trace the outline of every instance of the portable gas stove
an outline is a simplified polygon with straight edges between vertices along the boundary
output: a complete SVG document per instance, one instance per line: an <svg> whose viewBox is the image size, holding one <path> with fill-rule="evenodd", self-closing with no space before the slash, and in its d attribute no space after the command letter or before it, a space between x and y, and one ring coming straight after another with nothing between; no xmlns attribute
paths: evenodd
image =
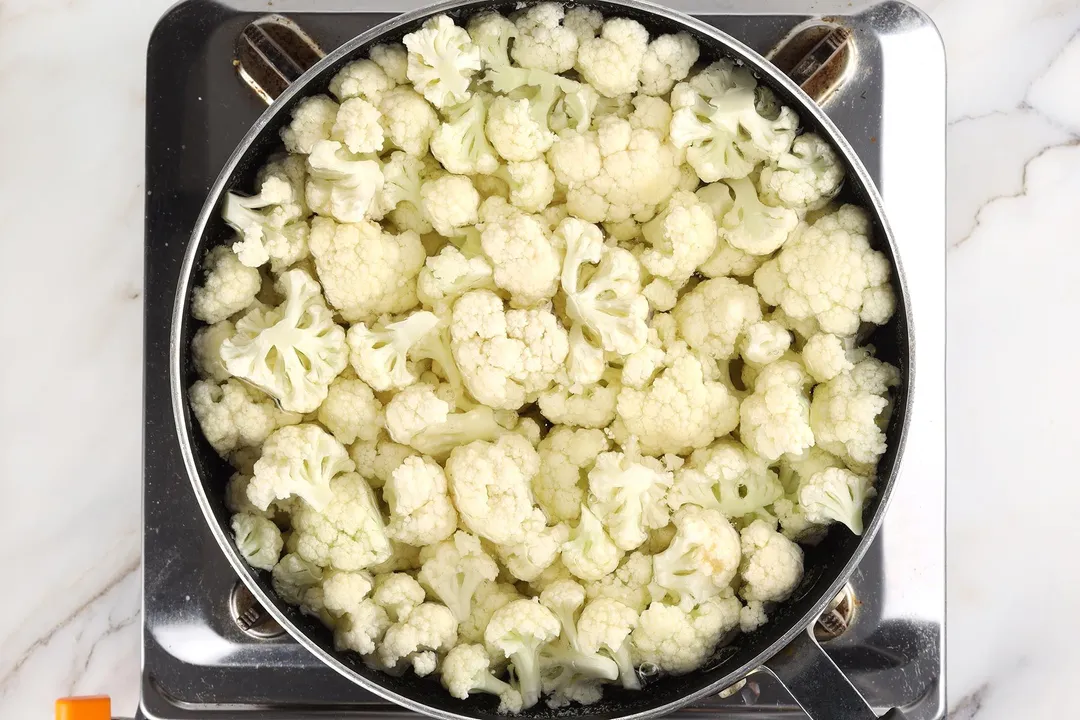
<svg viewBox="0 0 1080 720"><path fill-rule="evenodd" d="M326 52L398 12L413 8L377 0L287 0L224 4L207 0L189 0L172 8L156 27L149 46L147 87L145 285L144 589L142 694L137 718L168 720L207 718L309 719L402 716L406 712L354 685L322 664L268 620L262 623L205 524L184 472L169 400L168 350L170 314L184 250L205 196L225 160L266 105L245 83L255 84L246 67L237 72L238 39L251 23L271 13L286 15ZM944 715L945 496L944 353L945 323L945 66L941 39L924 15L900 2L713 0L677 0L669 5L696 16L766 54L785 41L794 40L772 56L781 67L815 51L832 53L831 40L842 39L845 67L815 77L827 111L848 138L881 188L909 285L918 343L914 411L901 473L885 525L847 589L817 628L831 657L874 707L902 708L910 720L930 720ZM788 720L805 716L784 689L767 673L756 673L725 693L678 714ZM257 36L246 49L261 54Z"/></svg>

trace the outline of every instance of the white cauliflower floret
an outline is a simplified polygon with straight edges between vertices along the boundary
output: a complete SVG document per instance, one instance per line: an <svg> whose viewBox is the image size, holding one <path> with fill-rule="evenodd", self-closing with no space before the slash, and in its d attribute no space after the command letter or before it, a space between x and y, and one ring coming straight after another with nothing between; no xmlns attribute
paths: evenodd
<svg viewBox="0 0 1080 720"><path fill-rule="evenodd" d="M276 594L287 604L299 606L306 613L320 615L323 610L323 590L321 585L324 575L324 569L305 560L295 553L286 553L272 569L271 576L272 586Z"/></svg>
<svg viewBox="0 0 1080 720"><path fill-rule="evenodd" d="M303 558L320 566L344 570L359 570L371 567L388 559L392 551L374 493L361 476L351 471L334 476L329 483L329 498L320 511L307 502L296 503L290 516L296 551ZM259 462L252 485L260 481Z"/></svg>
<svg viewBox="0 0 1080 720"><path fill-rule="evenodd" d="M548 232L542 223L533 216L514 211L504 218L485 222L480 238L481 247L493 265L493 278L496 285L510 293L514 307L531 307L553 296L557 290L560 261L559 254L553 246Z"/></svg>
<svg viewBox="0 0 1080 720"><path fill-rule="evenodd" d="M804 212L822 208L836 195L844 179L844 168L832 147L825 139L814 133L805 133L794 140L791 150L778 158L775 166L769 165L762 169L759 180L762 199L772 205L780 205Z"/></svg>
<svg viewBox="0 0 1080 720"><path fill-rule="evenodd" d="M188 391L192 410L208 442L222 456L238 448L260 446L272 432L281 427L298 423L302 419L299 414L282 411L271 398L233 378L220 385L209 381L196 381Z"/></svg>
<svg viewBox="0 0 1080 720"><path fill-rule="evenodd" d="M680 83L672 89L671 102L674 111L670 132L671 140L678 148L686 148L687 161L697 172L702 182L714 182L721 179L746 177L760 161L777 159L790 148L798 126L798 117L789 107L781 107L776 118L770 121L758 112L757 82L748 67L734 65L733 60L725 59L712 64L685 83Z"/></svg>
<svg viewBox="0 0 1080 720"><path fill-rule="evenodd" d="M381 115L376 106L362 98L356 97L345 100L341 105L331 132L331 138L344 144L350 152L358 154L381 152L384 141L384 131L381 121Z"/></svg>
<svg viewBox="0 0 1080 720"><path fill-rule="evenodd" d="M434 671L437 663L435 653L445 653L455 645L457 640L456 621L449 609L439 604L427 602L414 609L405 620L395 623L389 627L377 649L379 662L388 669L400 668L407 661L416 674L422 676Z"/></svg>
<svg viewBox="0 0 1080 720"><path fill-rule="evenodd" d="M309 154L316 142L329 139L339 108L338 104L325 95L317 95L300 100L292 112L291 122L281 130L281 137L289 153Z"/></svg>
<svg viewBox="0 0 1080 720"><path fill-rule="evenodd" d="M200 328L194 335L191 345L192 357L200 377L218 382L223 382L231 376L221 360L220 349L223 342L235 334L235 325L226 319L211 325Z"/></svg>
<svg viewBox="0 0 1080 720"><path fill-rule="evenodd" d="M380 44L371 48L369 55L370 59L378 65L386 74L390 80L397 84L404 84L408 82L407 73L407 51L403 44Z"/></svg>
<svg viewBox="0 0 1080 720"><path fill-rule="evenodd" d="M430 308L442 311L449 310L449 305L461 295L472 290L481 289L493 289L492 266L483 256L468 256L452 244L440 249L438 254L428 257L424 267L419 274L417 284L417 293L420 301Z"/></svg>
<svg viewBox="0 0 1080 720"><path fill-rule="evenodd" d="M438 316L426 311L418 311L397 322L374 326L370 329L363 323L356 324L349 328L347 339L350 350L350 361L358 376L375 390L382 391L401 388L413 384L417 378L414 368L408 360L408 354L417 343L436 327L439 321Z"/></svg>
<svg viewBox="0 0 1080 720"><path fill-rule="evenodd" d="M457 527L457 514L449 498L447 480L441 467L431 459L410 456L395 470L383 489L383 496L389 507L390 513L387 534L393 539L416 546L426 546L442 541L451 535Z"/></svg>
<svg viewBox="0 0 1080 720"><path fill-rule="evenodd" d="M383 95L398 83L390 77L382 67L372 59L362 59L348 64L331 79L329 86L330 92L343 102L351 98L361 98L377 105Z"/></svg>
<svg viewBox="0 0 1080 720"><path fill-rule="evenodd" d="M605 531L603 524L587 506L582 505L577 526L571 532L570 540L563 546L561 559L569 572L581 580L597 580L614 571L622 557L622 553Z"/></svg>
<svg viewBox="0 0 1080 720"><path fill-rule="evenodd" d="M730 359L737 355L736 349L740 340L750 327L762 319L759 296L753 287L742 284L731 278L721 277L704 281L684 295L672 312L680 334L691 348L715 359Z"/></svg>
<svg viewBox="0 0 1080 720"><path fill-rule="evenodd" d="M390 441L381 435L378 440L370 442L359 441L352 444L349 448L350 457L356 465L356 471L362 475L374 489L381 488L404 459L416 453L413 448Z"/></svg>
<svg viewBox="0 0 1080 720"><path fill-rule="evenodd" d="M379 163L375 160L361 159L348 153L338 141L322 140L315 143L308 158L309 175L305 188L306 203L319 215L332 217L340 222L359 222L367 216L384 183L384 179Z"/></svg>
<svg viewBox="0 0 1080 720"><path fill-rule="evenodd" d="M518 35L516 25L501 14L491 11L486 11L474 15L469 18L468 31L474 44L478 47L482 64L487 68L501 69L510 65L509 48L509 42Z"/></svg>
<svg viewBox="0 0 1080 720"><path fill-rule="evenodd" d="M816 383L824 383L855 367L848 357L843 340L837 336L827 333L818 333L808 338L802 350L802 359L807 371Z"/></svg>
<svg viewBox="0 0 1080 720"><path fill-rule="evenodd" d="M678 191L672 195L665 209L655 218L642 226L642 235L651 247L643 250L640 257L642 265L654 276L667 280L676 290L684 286L699 265L708 260L715 249L717 240L717 227L711 209L690 192Z"/></svg>
<svg viewBox="0 0 1080 720"><path fill-rule="evenodd" d="M203 284L192 291L192 315L196 318L210 324L218 323L245 309L253 302L261 287L261 278L258 269L245 266L235 254L225 247L216 247L209 252L203 262L206 278Z"/></svg>
<svg viewBox="0 0 1080 720"><path fill-rule="evenodd" d="M426 20L421 29L404 36L403 42L408 50L407 76L417 90L436 107L441 108L464 102L469 96L470 76L481 69L479 49L474 45L465 29L457 27L447 15L440 15Z"/></svg>
<svg viewBox="0 0 1080 720"><path fill-rule="evenodd" d="M330 383L344 368L348 361L344 330L333 322L332 314L325 305L318 284L303 270L291 270L279 277L276 287L285 297L285 303L273 310L254 309L236 323L236 334L221 344L221 359L230 373L251 383L276 399L284 410L303 413L312 412L325 400Z"/></svg>
<svg viewBox="0 0 1080 720"><path fill-rule="evenodd" d="M451 495L465 526L482 537L498 545L516 543L524 539L524 523L530 517L533 508L530 484L539 469L540 458L527 440L516 434L502 435L495 443L477 441L454 449L446 463L446 473L450 482Z"/></svg>
<svg viewBox="0 0 1080 720"><path fill-rule="evenodd" d="M676 473L675 481L667 497L667 503L673 510L689 504L718 510L727 518L738 518L757 511L771 504L784 493L775 472L769 469L766 461L732 439L721 439L709 447L694 452L686 466Z"/></svg>
<svg viewBox="0 0 1080 720"><path fill-rule="evenodd" d="M555 137L544 121L535 117L532 105L527 98L514 99L504 95L498 95L490 104L485 128L488 138L500 156L509 161L526 161L538 159L551 147Z"/></svg>
<svg viewBox="0 0 1080 720"><path fill-rule="evenodd" d="M668 598L684 610L688 610L723 591L736 576L741 556L739 533L718 510L688 505L675 512L673 520L677 530L668 548L653 556L654 599Z"/></svg>
<svg viewBox="0 0 1080 720"><path fill-rule="evenodd" d="M475 644L464 644L453 647L449 652L443 662L440 679L443 685L454 698L467 699L471 693L485 693L498 696L499 700L498 713L517 714L522 708L522 696L513 686L494 677L490 669L491 661L483 646Z"/></svg>
<svg viewBox="0 0 1080 720"><path fill-rule="evenodd" d="M388 91L379 102L379 108L385 133L385 139L391 145L415 157L421 157L427 154L432 136L440 125L438 113L424 98L410 87L402 86Z"/></svg>
<svg viewBox="0 0 1080 720"><path fill-rule="evenodd" d="M617 222L632 218L643 222L655 214L657 206L665 202L677 188L680 175L676 149L651 130L633 127L628 120L609 116L600 119L595 132L562 131L548 153L548 161L558 181L567 187L567 205L571 214L587 222Z"/></svg>
<svg viewBox="0 0 1080 720"><path fill-rule="evenodd" d="M473 595L469 617L459 625L459 636L463 642L484 643L484 632L494 612L509 603L522 597L518 592L514 585L492 581L483 581L476 589ZM487 648L493 660L501 658L502 654L493 648Z"/></svg>
<svg viewBox="0 0 1080 720"><path fill-rule="evenodd" d="M371 219L380 219L388 216L399 229L412 230L420 234L430 233L433 229L430 221L422 209L422 197L421 190L424 180L437 171L437 164L430 157L418 158L399 150L392 152L382 167L383 177L383 185L370 210Z"/></svg>
<svg viewBox="0 0 1080 720"><path fill-rule="evenodd" d="M627 556L615 572L586 585L586 590L589 600L600 598L610 598L619 601L640 613L647 607L651 600L651 595L648 587L652 580L652 557L642 552L634 552Z"/></svg>
<svg viewBox="0 0 1080 720"><path fill-rule="evenodd" d="M541 392L551 385L564 363L568 350L567 336L554 315L546 309L512 310L504 312L502 300L492 292L481 290L467 293L455 303L450 330L453 355L469 392L480 402L496 409L515 409L524 404L528 395Z"/></svg>
<svg viewBox="0 0 1080 720"><path fill-rule="evenodd" d="M815 434L811 429L811 405L807 393L812 381L797 360L782 359L763 368L754 381L754 392L744 399L740 407L740 437L747 447L771 463L786 453L797 454L815 444Z"/></svg>
<svg viewBox="0 0 1080 720"><path fill-rule="evenodd" d="M564 17L564 9L562 5L551 2L544 2L530 7L519 15L515 21L517 31L512 51L512 57L519 66L557 73L568 71L574 67L579 41L574 31L560 24Z"/></svg>
<svg viewBox="0 0 1080 720"><path fill-rule="evenodd" d="M809 422L818 445L848 462L864 466L874 466L886 449L886 437L883 429L886 423L889 404L889 389L900 383L899 371L891 365L869 357L829 381L816 387L809 413Z"/></svg>
<svg viewBox="0 0 1080 720"><path fill-rule="evenodd" d="M402 572L395 572L387 574L380 575L375 578L375 587L371 597L372 601L383 608L392 622L399 622L407 618L410 613L424 601L426 594L421 584L409 574Z"/></svg>
<svg viewBox="0 0 1080 720"><path fill-rule="evenodd" d="M230 192L226 194L222 217L230 227L238 233L238 241L231 246L241 263L250 267L258 267L272 260L271 270L278 272L307 256L308 225L300 219L308 213L304 191L305 167L286 161L272 162L260 171L260 193L252 197L243 197Z"/></svg>
<svg viewBox="0 0 1080 720"><path fill-rule="evenodd" d="M473 597L480 585L486 581L494 581L499 571L494 559L484 551L477 537L458 530L451 538L421 550L421 567L418 577L419 582L450 609L457 622L465 622L470 616Z"/></svg>
<svg viewBox="0 0 1080 720"><path fill-rule="evenodd" d="M551 203L555 192L555 175L541 156L531 161L511 162L499 168L498 177L507 183L509 191L509 202L524 212L539 213Z"/></svg>
<svg viewBox="0 0 1080 720"><path fill-rule="evenodd" d="M699 57L699 48L696 41L689 33L683 32L676 34L662 34L650 42L642 60L639 76L640 82L640 92L654 96L667 95L677 82L684 80Z"/></svg>
<svg viewBox="0 0 1080 720"><path fill-rule="evenodd" d="M582 611L578 622L580 651L587 653L602 653L611 657L619 667L619 678L624 688L637 690L641 689L641 684L637 676L632 658L630 638L631 633L638 623L638 612L619 601L609 598L599 598L588 603Z"/></svg>
<svg viewBox="0 0 1080 720"><path fill-rule="evenodd" d="M731 188L721 181L704 186L695 192L699 200L709 206L713 213L718 226L718 238L716 247L711 257L697 267L699 272L709 278L726 276L745 277L752 276L754 272L768 258L751 254L733 247L726 239L724 230L719 227L724 218L734 205Z"/></svg>
<svg viewBox="0 0 1080 720"><path fill-rule="evenodd" d="M746 601L779 602L787 599L799 584L803 574L803 552L799 546L772 528L769 524L760 519L755 521L741 531L742 558L740 572L743 582L739 592Z"/></svg>
<svg viewBox="0 0 1080 720"><path fill-rule="evenodd" d="M375 441L378 437L383 424L382 403L377 399L369 386L361 380L339 377L330 384L327 397L318 410L318 420L331 431L335 438L344 444L349 445L357 441Z"/></svg>
<svg viewBox="0 0 1080 720"><path fill-rule="evenodd" d="M734 193L734 204L720 219L720 233L732 247L753 255L768 255L782 246L799 224L798 214L793 210L783 207L772 207L761 202L756 188L749 178L727 180Z"/></svg>
<svg viewBox="0 0 1080 720"><path fill-rule="evenodd" d="M283 542L280 530L271 520L257 515L246 513L233 514L231 521L235 544L242 557L253 567L269 571L277 564L283 546Z"/></svg>
<svg viewBox="0 0 1080 720"><path fill-rule="evenodd" d="M334 571L324 575L322 586L324 606L331 615L337 617L355 611L367 598L372 588L372 579L370 575L364 572Z"/></svg>
<svg viewBox="0 0 1080 720"><path fill-rule="evenodd" d="M617 17L605 20L599 36L582 42L579 49L575 66L587 83L604 96L610 97L637 92L639 85L639 77L649 40L648 30L638 22L630 19Z"/></svg>
<svg viewBox="0 0 1080 720"><path fill-rule="evenodd" d="M545 515L540 509L535 509L524 524L524 537L522 541L498 546L499 556L510 575L519 580L527 582L533 581L558 558L563 545L569 538L569 528L563 523L547 526Z"/></svg>
<svg viewBox="0 0 1080 720"><path fill-rule="evenodd" d="M632 648L639 664L648 663L671 674L682 674L696 669L702 665L725 634L739 625L741 603L733 595L714 597L688 612L675 606L654 602L641 615L637 626L631 636Z"/></svg>
<svg viewBox="0 0 1080 720"><path fill-rule="evenodd" d="M494 441L507 432L497 421L492 409L484 406L478 406L466 412L451 412L452 408L448 401L437 394L439 389L425 383L418 383L399 392L391 399L386 408L386 424L391 437L441 461L456 447L479 440Z"/></svg>
<svg viewBox="0 0 1080 720"><path fill-rule="evenodd" d="M650 130L662 138L666 139L672 115L672 110L669 104L661 98L644 95L635 95L632 101L633 110L628 117L632 127ZM698 182L695 174L693 180L695 188Z"/></svg>
<svg viewBox="0 0 1080 720"><path fill-rule="evenodd" d="M828 524L832 522L842 522L856 535L861 535L863 531L863 510L866 502L876 495L871 478L853 473L844 468L827 468L815 474L800 486L798 493L798 501L802 511L809 522L819 524Z"/></svg>
<svg viewBox="0 0 1080 720"><path fill-rule="evenodd" d="M361 602L337 620L334 629L334 641L336 650L351 650L364 655L372 654L391 623L385 611L370 599Z"/></svg>
<svg viewBox="0 0 1080 720"><path fill-rule="evenodd" d="M636 259L626 250L604 246L602 232L597 227L571 217L561 222L555 234L566 250L560 280L566 299L566 311L570 318L581 325L596 339L601 349L621 355L629 355L641 349L647 341L648 303L640 293L640 268ZM586 281L584 272L592 264L598 265Z"/></svg>
<svg viewBox="0 0 1080 720"><path fill-rule="evenodd" d="M448 174L424 182L421 189L422 210L429 219L436 232L446 237L453 237L460 234L460 229L466 226L473 225L478 221L479 195L469 178L459 175Z"/></svg>
<svg viewBox="0 0 1080 720"><path fill-rule="evenodd" d="M765 624L768 620L764 605L761 601L750 601L745 604L740 611L739 618L739 628L744 633L749 633Z"/></svg>
<svg viewBox="0 0 1080 720"><path fill-rule="evenodd" d="M415 281L426 255L419 237L415 232L408 231L395 235L385 232L378 224L366 221L354 224L338 224L327 218L315 218L312 223L310 247L327 299L348 322L367 321L380 315L405 312L417 304Z"/></svg>
<svg viewBox="0 0 1080 720"><path fill-rule="evenodd" d="M572 392L570 388L561 385L540 394L538 400L539 409L545 418L558 425L567 425L585 428L606 428L616 416L617 401L621 385L618 372L613 370L604 372L597 381L580 388L580 392Z"/></svg>
<svg viewBox="0 0 1080 720"><path fill-rule="evenodd" d="M724 384L706 379L701 361L689 354L681 354L644 389L623 386L617 401L617 418L613 427L616 439L623 443L630 436L637 437L642 452L649 455L674 454L681 455L708 444L715 438L728 433L738 425L738 399L732 395Z"/></svg>
<svg viewBox="0 0 1080 720"><path fill-rule="evenodd" d="M539 443L540 468L532 483L532 490L538 504L551 522L570 522L577 519L584 499L587 474L598 455L608 449L609 441L602 431L597 429L576 429L564 426L557 426Z"/></svg>
<svg viewBox="0 0 1080 720"><path fill-rule="evenodd" d="M855 335L861 322L884 324L894 313L896 301L890 282L891 265L885 253L871 249L869 219L863 210L846 204L835 213L823 217L811 226L803 226L790 238L776 257L766 262L754 275L754 283L765 301L781 308L794 319L815 318L823 331L843 336Z"/></svg>
<svg viewBox="0 0 1080 720"><path fill-rule="evenodd" d="M790 349L792 337L790 331L775 321L768 320L757 322L746 328L739 343L739 353L746 362L757 366L766 365L778 360Z"/></svg>
<svg viewBox="0 0 1080 720"><path fill-rule="evenodd" d="M485 642L499 649L512 664L522 697L522 708L526 709L536 704L541 692L540 649L560 635L560 623L554 614L535 600L521 600L512 601L495 612L485 631Z"/></svg>
<svg viewBox="0 0 1080 720"><path fill-rule="evenodd" d="M603 24L603 16L598 10L584 6L576 6L567 10L562 22L562 26L572 31L577 37L580 44L597 36Z"/></svg>
<svg viewBox="0 0 1080 720"><path fill-rule="evenodd" d="M474 93L472 97L462 104L447 108L444 112L446 119L433 134L430 143L431 152L448 172L460 174L480 174L487 175L495 172L499 165L499 159L487 137L485 129L491 97L484 93Z"/></svg>
<svg viewBox="0 0 1080 720"><path fill-rule="evenodd" d="M661 528L668 524L669 514L665 501L665 496L673 481L673 474L654 458L644 458L637 454L634 442L630 442L624 452L606 452L598 455L594 466L588 473L589 507L602 521L611 539L620 550L630 551L642 545L648 539L648 530Z"/></svg>

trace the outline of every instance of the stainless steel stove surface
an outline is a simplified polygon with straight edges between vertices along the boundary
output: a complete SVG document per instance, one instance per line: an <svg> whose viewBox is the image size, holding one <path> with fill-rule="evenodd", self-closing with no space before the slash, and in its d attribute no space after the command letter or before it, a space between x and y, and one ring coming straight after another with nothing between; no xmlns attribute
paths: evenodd
<svg viewBox="0 0 1080 720"><path fill-rule="evenodd" d="M249 23L271 11L289 16L327 51L398 12L414 6L368 0L299 0L225 5L207 0L189 0L172 8L155 30L149 46L147 90L145 264L144 617L141 718L347 718L404 713L339 676L285 635L260 639L241 631L234 619L239 609L229 600L238 581L208 531L184 473L170 408L167 364L169 323L174 291L191 227L222 164L266 105L240 80L233 64L236 39ZM824 105L881 187L909 285L917 337L914 415L901 473L885 525L850 584L853 599L822 624L836 630L843 610L852 610L846 631L824 644L831 657L875 708L899 707L910 720L927 720L944 716L944 530L945 92L944 52L935 29L921 13L899 2L683 0L667 4L696 15L765 54L810 16L825 18L852 31L854 67ZM753 673L741 690L680 712L736 718L797 718L806 716L770 674Z"/></svg>

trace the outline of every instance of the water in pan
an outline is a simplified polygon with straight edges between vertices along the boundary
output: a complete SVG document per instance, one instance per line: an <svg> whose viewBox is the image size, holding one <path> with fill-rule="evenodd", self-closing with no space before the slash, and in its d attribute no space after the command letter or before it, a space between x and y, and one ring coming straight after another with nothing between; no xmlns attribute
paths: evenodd
<svg viewBox="0 0 1080 720"><path fill-rule="evenodd" d="M334 673L286 637L264 642L247 639L230 620L226 598L236 579L205 526L183 474L168 404L167 347L168 315L184 245L207 190L222 163L264 106L238 82L231 65L234 38L258 14L239 12L202 0L177 7L158 29L152 42L148 78L146 303L146 635L144 706L149 717L197 716L219 706L268 705L283 708L294 719L302 706L324 705L367 712L385 705ZM893 564L885 529L853 581L861 604L859 620L849 632L830 645L838 662L873 703L883 706L909 705L923 699L926 712L911 717L935 717L939 706L940 638L936 622L941 616L943 597L940 577L924 574L922 623L905 623L887 613L885 590L893 603L899 595L892 586L904 569ZM884 96L879 75L886 56L872 26L884 17L880 8L857 21L861 71L835 100L836 118L880 183ZM276 4L272 10L288 13L328 49L386 18L388 14L313 12L309 3L302 14ZM804 18L794 14L758 16L736 14L704 18L758 49L766 50ZM710 711L740 712L749 703L774 715L798 711L770 677L757 674L743 691L723 701L710 701ZM941 531L942 507L930 507L926 513L930 538ZM737 12L728 2L721 10Z"/></svg>

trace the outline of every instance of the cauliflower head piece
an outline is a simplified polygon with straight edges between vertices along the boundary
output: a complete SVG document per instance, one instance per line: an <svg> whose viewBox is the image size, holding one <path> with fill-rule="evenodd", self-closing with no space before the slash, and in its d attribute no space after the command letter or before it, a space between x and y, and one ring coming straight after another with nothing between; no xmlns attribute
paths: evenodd
<svg viewBox="0 0 1080 720"><path fill-rule="evenodd" d="M426 21L421 29L404 36L403 42L408 51L407 76L417 90L430 102L439 109L466 101L469 97L470 76L481 69L480 52L465 29L457 26L447 15L439 15Z"/></svg>

